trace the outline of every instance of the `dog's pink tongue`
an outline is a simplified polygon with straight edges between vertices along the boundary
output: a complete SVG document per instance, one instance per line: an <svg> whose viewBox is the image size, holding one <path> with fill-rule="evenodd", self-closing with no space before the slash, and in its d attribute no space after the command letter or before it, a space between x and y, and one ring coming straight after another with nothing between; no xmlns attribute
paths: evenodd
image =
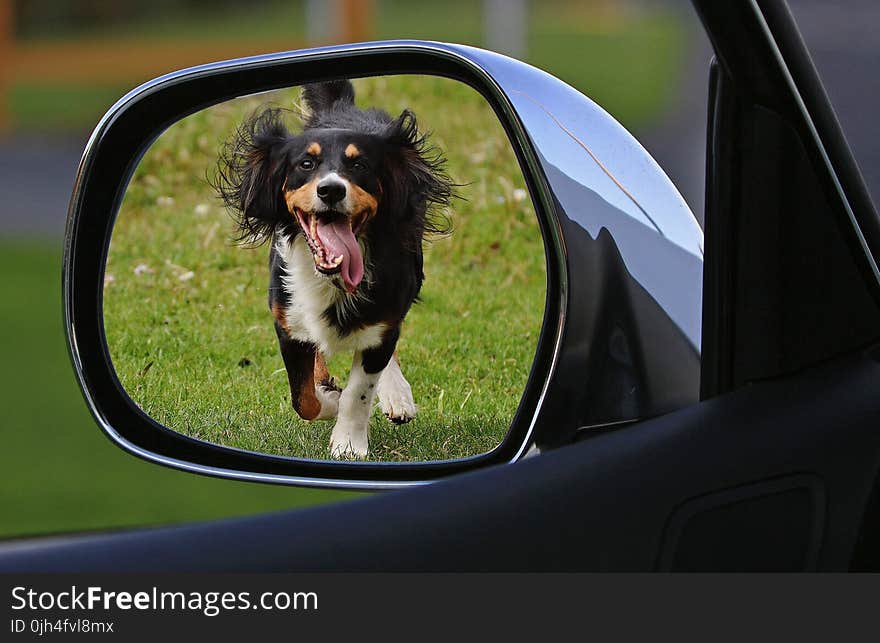
<svg viewBox="0 0 880 643"><path fill-rule="evenodd" d="M342 256L341 273L346 290L350 293L354 293L364 274L363 259L359 245L349 223L345 220L337 220L331 223L318 222L317 233L328 254L334 256Z"/></svg>

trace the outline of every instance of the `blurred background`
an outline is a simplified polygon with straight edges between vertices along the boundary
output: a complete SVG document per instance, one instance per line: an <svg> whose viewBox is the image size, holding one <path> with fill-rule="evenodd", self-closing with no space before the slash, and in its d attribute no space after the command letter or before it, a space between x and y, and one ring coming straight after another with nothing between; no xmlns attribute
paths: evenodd
<svg viewBox="0 0 880 643"><path fill-rule="evenodd" d="M448 0L444 2L379 0L0 0L0 316L0 401L0 537L75 530L112 528L236 515L346 499L351 493L264 486L211 479L161 468L122 453L100 433L85 408L71 371L63 336L60 294L61 238L77 164L91 128L114 101L131 88L162 73L205 62L316 45L379 39L416 38L468 43L507 53L553 73L595 100L633 132L662 165L702 222L707 84L710 47L689 3L683 0ZM880 192L880 142L874 118L880 101L880 41L873 36L880 23L880 6L873 0L849 0L844 6L816 0L791 0L792 7L875 199Z"/></svg>

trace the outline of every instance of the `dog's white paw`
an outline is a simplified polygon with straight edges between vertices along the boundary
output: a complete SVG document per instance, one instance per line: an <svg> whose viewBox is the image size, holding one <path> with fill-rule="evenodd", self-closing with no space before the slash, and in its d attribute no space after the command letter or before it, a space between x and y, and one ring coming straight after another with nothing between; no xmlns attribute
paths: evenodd
<svg viewBox="0 0 880 643"><path fill-rule="evenodd" d="M316 396L321 405L321 409L319 414L315 419L321 420L332 419L337 417L341 391L332 385L316 384L315 389Z"/></svg>
<svg viewBox="0 0 880 643"><path fill-rule="evenodd" d="M330 451L331 457L338 459L362 459L366 457L368 452L368 430L365 428L348 426L347 423L337 422L332 431L330 442Z"/></svg>
<svg viewBox="0 0 880 643"><path fill-rule="evenodd" d="M414 401L411 387L397 368L387 373L383 372L377 388L377 394L381 410L390 421L396 424L404 424L414 419L417 413L417 407Z"/></svg>

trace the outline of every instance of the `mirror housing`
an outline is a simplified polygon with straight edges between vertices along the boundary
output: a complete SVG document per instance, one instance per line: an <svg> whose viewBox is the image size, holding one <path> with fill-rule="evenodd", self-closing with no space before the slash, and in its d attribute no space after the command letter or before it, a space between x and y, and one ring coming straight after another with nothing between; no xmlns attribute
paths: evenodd
<svg viewBox="0 0 880 643"><path fill-rule="evenodd" d="M696 401L699 395L703 233L681 196L650 155L620 124L588 98L551 75L511 58L467 46L415 41L395 41L331 47L239 59L182 70L150 81L121 98L98 124L88 142L78 171L67 222L63 276L65 324L74 369L91 411L105 433L122 448L138 456L167 466L222 477L287 484L377 489L419 484L479 467L517 461L533 448L552 448L621 424L665 413ZM104 270L113 223L130 177L146 149L170 124L201 109L243 95L323 80L404 73L439 74L469 84L488 100L512 142L538 215L547 261L547 296L542 331L526 389L506 439L491 452L463 460L423 463L321 462L254 453L197 441L158 425L128 397L113 370L104 332L102 310Z"/></svg>

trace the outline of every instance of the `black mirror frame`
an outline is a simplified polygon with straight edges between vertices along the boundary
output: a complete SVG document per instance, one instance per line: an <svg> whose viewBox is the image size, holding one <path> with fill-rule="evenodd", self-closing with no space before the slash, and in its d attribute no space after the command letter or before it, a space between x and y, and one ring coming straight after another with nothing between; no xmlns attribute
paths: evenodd
<svg viewBox="0 0 880 643"><path fill-rule="evenodd" d="M516 461L532 446L534 429L552 376L562 336L566 309L566 261L557 209L533 146L512 106L488 74L465 59L425 43L375 43L253 57L202 66L166 75L137 88L118 101L96 127L88 143L78 171L68 216L63 265L63 289L65 324L71 358L87 404L102 430L120 447L141 458L175 468L227 478L298 485L377 489L418 484L485 466ZM235 97L321 80L397 74L426 74L450 78L470 85L489 102L502 124L515 151L537 213L545 250L547 284L543 324L527 385L509 431L500 445L485 454L455 461L407 463L331 462L260 454L198 441L166 428L145 414L125 392L112 366L103 325L103 276L112 229L130 177L145 151L166 128L187 115Z"/></svg>

